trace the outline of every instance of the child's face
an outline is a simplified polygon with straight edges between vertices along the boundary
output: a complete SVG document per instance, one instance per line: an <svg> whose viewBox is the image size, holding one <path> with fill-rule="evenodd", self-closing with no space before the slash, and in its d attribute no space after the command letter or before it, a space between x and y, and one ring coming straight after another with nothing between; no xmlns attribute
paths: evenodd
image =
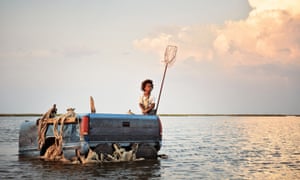
<svg viewBox="0 0 300 180"><path fill-rule="evenodd" d="M152 84L148 83L145 85L144 91L149 93L150 92L151 92L153 88L152 89Z"/></svg>

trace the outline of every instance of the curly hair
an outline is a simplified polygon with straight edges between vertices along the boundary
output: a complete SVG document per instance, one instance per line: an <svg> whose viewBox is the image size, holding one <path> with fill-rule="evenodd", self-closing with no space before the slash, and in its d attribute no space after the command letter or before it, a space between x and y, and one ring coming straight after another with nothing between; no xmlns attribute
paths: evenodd
<svg viewBox="0 0 300 180"><path fill-rule="evenodd" d="M151 84L151 85L153 89L153 81L149 79L144 80L141 84L141 89L143 92L146 86L146 84L149 84L147 83Z"/></svg>

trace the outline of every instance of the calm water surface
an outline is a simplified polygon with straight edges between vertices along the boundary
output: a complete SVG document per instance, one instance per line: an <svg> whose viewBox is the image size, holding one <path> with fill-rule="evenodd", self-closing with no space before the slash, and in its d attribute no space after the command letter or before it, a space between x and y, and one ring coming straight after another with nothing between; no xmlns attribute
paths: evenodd
<svg viewBox="0 0 300 180"><path fill-rule="evenodd" d="M57 162L47 162L35 159L23 159L18 157L18 135L20 124L26 119L35 121L36 117L0 117L0 149L0 179L102 179L106 178L113 179L300 179L300 117L161 117L163 125L163 146L160 152L162 154L167 154L170 158L151 161L132 162L116 163L105 163L101 165L68 165Z"/></svg>

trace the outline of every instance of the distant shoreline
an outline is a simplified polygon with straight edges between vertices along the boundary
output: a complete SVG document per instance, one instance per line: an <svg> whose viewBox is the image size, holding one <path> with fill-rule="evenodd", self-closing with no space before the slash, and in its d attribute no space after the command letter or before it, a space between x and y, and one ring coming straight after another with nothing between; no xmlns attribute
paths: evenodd
<svg viewBox="0 0 300 180"><path fill-rule="evenodd" d="M169 117L191 117L208 116L226 116L247 117L245 116L250 117L276 117L293 116L300 117L300 114L200 114L196 113L194 114L158 114L158 116ZM44 114L30 113L17 113L15 114L0 114L0 117L39 117L43 115Z"/></svg>
<svg viewBox="0 0 300 180"><path fill-rule="evenodd" d="M41 116L44 114L30 113L21 113L19 114L0 114L0 117L27 117L31 116L35 117L36 115L36 117Z"/></svg>
<svg viewBox="0 0 300 180"><path fill-rule="evenodd" d="M235 117L233 116L240 117L280 117L291 116L295 116L300 117L300 114L159 114L159 116L172 116L176 117L185 116L197 117L202 116L231 116Z"/></svg>

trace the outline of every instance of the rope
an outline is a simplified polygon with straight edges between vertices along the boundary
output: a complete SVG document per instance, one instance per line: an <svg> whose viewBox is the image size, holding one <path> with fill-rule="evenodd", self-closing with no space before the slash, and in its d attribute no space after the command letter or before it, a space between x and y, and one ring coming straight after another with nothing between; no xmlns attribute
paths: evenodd
<svg viewBox="0 0 300 180"><path fill-rule="evenodd" d="M63 145L63 131L65 120L70 117L76 117L76 113L75 113L73 108L69 108L68 110L67 108L67 113L52 119L53 121L53 132L55 139L55 140L54 144L47 148L47 149L44 155L44 158L51 160L58 160L65 159L63 156L62 143ZM42 147L45 143L45 135L48 125L47 127L47 122L49 118L48 113L51 109L41 118L39 125L39 148L43 148ZM60 122L60 129L58 132L58 125Z"/></svg>
<svg viewBox="0 0 300 180"><path fill-rule="evenodd" d="M43 146L45 143L45 134L47 130L47 121L48 119L53 117L56 116L57 108L56 110L56 106L55 103L51 109L50 109L39 119L38 124L38 149L40 150Z"/></svg>

